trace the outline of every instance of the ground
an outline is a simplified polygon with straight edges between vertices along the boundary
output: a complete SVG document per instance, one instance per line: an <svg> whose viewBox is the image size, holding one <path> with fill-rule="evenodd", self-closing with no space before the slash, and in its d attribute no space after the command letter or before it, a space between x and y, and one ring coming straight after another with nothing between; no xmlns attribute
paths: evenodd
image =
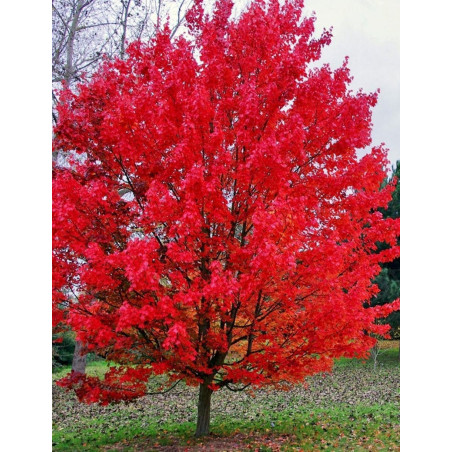
<svg viewBox="0 0 452 452"><path fill-rule="evenodd" d="M315 451L319 450L340 451L399 451L399 343L392 341L386 344L375 370L372 363L345 359L338 361L331 373L314 376L307 381L307 386L299 385L288 391L259 390L254 393L222 391L214 394L212 401L212 435L200 440L194 439L197 393L196 389L178 385L172 393L156 396L148 396L128 404L123 403L106 407L79 404L73 393L69 393L54 384L53 413L53 451L68 451L223 451L242 450L265 451ZM106 363L98 362L89 365L89 373L103 373L106 368ZM67 369L54 374L54 379L61 377Z"/></svg>

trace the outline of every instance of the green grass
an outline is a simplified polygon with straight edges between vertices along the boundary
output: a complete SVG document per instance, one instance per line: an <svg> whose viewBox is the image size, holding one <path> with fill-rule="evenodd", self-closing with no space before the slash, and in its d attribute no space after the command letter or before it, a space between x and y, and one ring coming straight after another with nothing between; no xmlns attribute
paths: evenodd
<svg viewBox="0 0 452 452"><path fill-rule="evenodd" d="M86 373L89 375L101 377L105 374L109 367L115 365L112 363L110 363L104 360L98 360L87 363L86 369ZM71 366L62 366L52 371L52 379L57 380L66 376L71 370Z"/></svg>
<svg viewBox="0 0 452 452"><path fill-rule="evenodd" d="M379 354L377 360L378 366L393 367L400 367L400 348L389 348L387 349L382 349ZM335 361L335 368L350 368L363 366L368 367L373 367L373 361L369 359L370 360L365 360L354 358L341 358Z"/></svg>
<svg viewBox="0 0 452 452"><path fill-rule="evenodd" d="M126 441L137 441L146 439L151 445L156 442L162 445L173 441L168 439L174 435L181 441L186 441L194 435L195 423L186 423L182 424L168 423L160 426L152 419L141 418L133 421L121 428L112 427L108 427L109 419L110 418L106 417L91 421L82 418L83 430L83 436L80 432L60 431L62 432L55 431L53 437L54 451L71 451L100 450L102 446L119 443Z"/></svg>
<svg viewBox="0 0 452 452"><path fill-rule="evenodd" d="M361 447L353 450L370 450L365 448L369 446L381 446L374 450L397 450L399 434L399 407L395 404L364 406L335 405L328 408L319 408L315 406L303 406L277 413L264 411L258 421L246 421L226 416L220 421L213 422L211 428L212 434L219 437L229 437L238 433L245 434L254 442L258 436L276 437L289 436L285 441L286 450L302 447L304 451L325 450L344 450L350 444ZM190 422L179 423L169 422L159 425L152 419L141 418L133 420L121 428L108 428L110 420L108 416L93 420L83 419L83 436L76 432L54 431L54 451L101 450L102 446L124 442L122 450L138 446L143 450L149 450L158 445L188 445L196 442L193 437L196 423Z"/></svg>
<svg viewBox="0 0 452 452"><path fill-rule="evenodd" d="M398 427L399 407L393 403L388 405L360 406L336 405L326 408L319 408L315 406L298 407L294 410L277 413L265 413L259 422L243 422L239 420L227 419L220 424L214 424L211 429L222 436L227 436L237 431L250 433L255 432L277 436L292 435L286 447L292 446L298 448L302 447L304 451L315 450L320 446L325 450L337 451L339 447L350 445L350 439L354 440L363 447L380 441L386 448L396 447L398 440Z"/></svg>

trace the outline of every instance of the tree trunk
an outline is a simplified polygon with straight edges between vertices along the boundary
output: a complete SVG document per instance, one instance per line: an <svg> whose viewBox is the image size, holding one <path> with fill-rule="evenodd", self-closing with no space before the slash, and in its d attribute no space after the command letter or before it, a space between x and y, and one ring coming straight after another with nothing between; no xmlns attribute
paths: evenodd
<svg viewBox="0 0 452 452"><path fill-rule="evenodd" d="M195 436L204 436L209 434L210 430L210 418L211 396L213 391L208 387L209 383L205 383L201 384L199 388L198 413L197 418L197 426Z"/></svg>
<svg viewBox="0 0 452 452"><path fill-rule="evenodd" d="M69 85L73 79L75 74L74 63L74 47L77 33L77 29L79 25L80 17L82 11L85 6L84 0L78 0L75 6L74 16L73 16L71 25L69 31L67 40L66 61L64 79Z"/></svg>
<svg viewBox="0 0 452 452"><path fill-rule="evenodd" d="M86 354L84 355L81 354L82 348L82 344L80 341L76 340L75 347L72 364L72 371L83 374L85 374L86 364Z"/></svg>

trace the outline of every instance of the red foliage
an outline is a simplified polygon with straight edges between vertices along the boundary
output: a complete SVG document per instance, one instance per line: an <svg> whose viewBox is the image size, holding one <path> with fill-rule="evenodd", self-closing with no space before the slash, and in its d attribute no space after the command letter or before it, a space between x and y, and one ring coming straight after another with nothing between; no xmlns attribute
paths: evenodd
<svg viewBox="0 0 452 452"><path fill-rule="evenodd" d="M151 369L137 368L112 367L105 375L104 379L100 382L98 378L89 376L72 371L68 376L58 381L57 384L63 387L74 389L80 401L87 403L98 403L105 405L111 402L126 400L130 400L142 396L146 393L146 384L151 373Z"/></svg>
<svg viewBox="0 0 452 452"><path fill-rule="evenodd" d="M74 374L62 383L76 388L81 400L105 402L142 395L148 375L170 372L173 381L182 378L190 384L209 383L214 390L231 383L259 385L301 381L308 375L331 369L333 357L364 356L375 341L369 333L384 334L389 327L373 323L392 309L386 305L366 309L363 305L379 290L370 282L380 272L380 265L397 257L398 220L384 219L377 209L388 205L393 187L381 188L388 163L384 147L375 147L360 160L355 151L371 144L371 107L376 104L377 94L351 93L347 60L339 69L309 68L332 38L328 30L313 40L314 18L302 18L302 1L294 1L282 6L276 1L257 1L236 21L228 20L233 2L221 0L211 18L204 15L199 0L187 16L191 39L170 40L168 30L159 33L151 44L132 43L126 60L105 61L91 80L78 85L77 92L62 90L53 148L67 156L67 165L54 165L53 193L55 321L70 324L87 349L134 368L110 371L104 381ZM391 248L377 254L376 242L386 242Z"/></svg>

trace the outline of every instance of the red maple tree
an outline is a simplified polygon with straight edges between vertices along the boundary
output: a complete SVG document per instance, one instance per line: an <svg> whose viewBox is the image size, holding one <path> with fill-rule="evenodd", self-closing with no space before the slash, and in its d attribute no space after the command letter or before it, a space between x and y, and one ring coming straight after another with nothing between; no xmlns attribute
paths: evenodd
<svg viewBox="0 0 452 452"><path fill-rule="evenodd" d="M70 325L86 348L122 366L112 368L103 379L73 373L60 383L75 389L81 401L105 403L144 395L150 374L167 374L169 386L180 380L199 387L197 435L209 433L211 393L221 388L242 389L246 387L299 382L311 374L330 370L335 357L364 357L375 342L371 333L384 334L389 327L374 322L399 305L370 308L363 307L378 290L371 280L380 272L380 265L397 257L398 220L384 219L377 208L388 206L393 186L381 187L388 163L385 147L375 147L361 159L355 152L371 144L371 109L377 102L377 93L350 92L347 62L334 71L328 65L312 68L331 39L329 30L314 40L314 17L302 18L302 1L289 1L283 6L274 1L256 1L236 20L230 19L233 1L219 1L211 16L205 14L199 0L187 16L188 36L171 41L168 29L161 31L150 44L131 43L126 60L105 61L91 79L80 84L76 91L62 90L53 148L66 157L54 166L53 237L55 322ZM377 253L377 242L387 242L389 248Z"/></svg>

